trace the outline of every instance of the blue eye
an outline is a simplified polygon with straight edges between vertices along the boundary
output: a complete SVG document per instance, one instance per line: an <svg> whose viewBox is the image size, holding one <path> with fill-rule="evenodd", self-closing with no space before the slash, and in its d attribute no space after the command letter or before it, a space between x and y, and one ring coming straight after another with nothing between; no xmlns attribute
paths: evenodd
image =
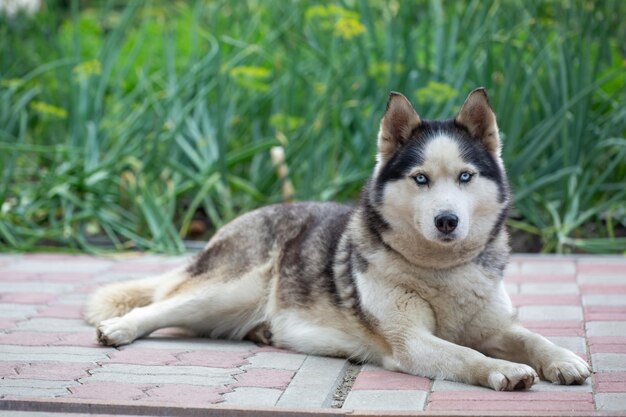
<svg viewBox="0 0 626 417"><path fill-rule="evenodd" d="M471 179L473 175L474 174L472 174L468 172L462 172L459 176L459 181L462 183L468 183Z"/></svg>
<svg viewBox="0 0 626 417"><path fill-rule="evenodd" d="M427 177L423 174L418 174L414 177L416 182L419 185L427 185L429 181Z"/></svg>

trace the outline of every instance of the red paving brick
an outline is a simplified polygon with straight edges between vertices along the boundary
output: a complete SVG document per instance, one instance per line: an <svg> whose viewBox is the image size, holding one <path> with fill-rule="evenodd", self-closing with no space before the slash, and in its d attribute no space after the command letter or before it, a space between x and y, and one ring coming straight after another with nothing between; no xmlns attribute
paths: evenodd
<svg viewBox="0 0 626 417"><path fill-rule="evenodd" d="M428 390L430 385L430 380L426 378L414 376L396 372L382 371L363 371L359 373L352 387L353 390Z"/></svg>
<svg viewBox="0 0 626 417"><path fill-rule="evenodd" d="M604 372L600 373L593 374L594 385L595 392L605 393L618 392L626 392L626 372Z"/></svg>
<svg viewBox="0 0 626 417"><path fill-rule="evenodd" d="M581 284L580 287L581 293L586 294L608 294L606 295L615 294L626 294L626 285L596 284Z"/></svg>
<svg viewBox="0 0 626 417"><path fill-rule="evenodd" d="M539 320L529 320L527 321L522 321L523 325L530 330L537 332L545 336L584 336L585 334L583 321L559 321L545 320L547 321Z"/></svg>
<svg viewBox="0 0 626 417"><path fill-rule="evenodd" d="M530 305L581 305L580 296L574 294L570 295L554 294L514 294L510 295L513 305L517 306Z"/></svg>
<svg viewBox="0 0 626 417"><path fill-rule="evenodd" d="M426 410L480 410L513 411L593 411L593 398L591 393L581 392L508 392L483 391L447 391L432 393L429 398L430 403Z"/></svg>
<svg viewBox="0 0 626 417"><path fill-rule="evenodd" d="M165 384L146 390L148 397L148 402L157 401L167 403L182 403L188 406L206 406L224 401L222 394L230 390L223 387L206 387L177 384Z"/></svg>
<svg viewBox="0 0 626 417"><path fill-rule="evenodd" d="M603 337L598 336L594 337L588 337L588 344L592 353L626 353L626 336L607 336Z"/></svg>
<svg viewBox="0 0 626 417"><path fill-rule="evenodd" d="M620 263L579 263L577 266L577 271L579 274L600 275L621 275L626 276L626 263L622 262Z"/></svg>
<svg viewBox="0 0 626 417"><path fill-rule="evenodd" d="M94 364L74 363L44 362L33 362L31 363L19 363L15 364L17 371L17 375L10 376L11 379L24 379L47 380L72 380L82 378L89 376L87 370L93 368Z"/></svg>
<svg viewBox="0 0 626 417"><path fill-rule="evenodd" d="M186 352L177 355L178 360L177 365L203 366L219 368L233 368L242 366L247 363L246 358L250 356L251 354L247 352L231 352L209 351L195 351L191 352Z"/></svg>
<svg viewBox="0 0 626 417"><path fill-rule="evenodd" d="M0 293L0 302L5 303L35 304L44 304L49 302L57 298L58 294L42 293Z"/></svg>
<svg viewBox="0 0 626 417"><path fill-rule="evenodd" d="M504 279L505 282L516 283L576 283L576 275L572 274L554 275L550 275L519 273L506 273Z"/></svg>
<svg viewBox="0 0 626 417"><path fill-rule="evenodd" d="M75 398L101 400L111 401L114 399L117 401L134 401L148 398L145 390L154 386L149 385L131 384L120 382L112 383L106 382L94 381L92 382L87 382L81 385L69 388L71 398Z"/></svg>
<svg viewBox="0 0 626 417"><path fill-rule="evenodd" d="M584 308L584 313L586 321L626 321L626 306L589 306Z"/></svg>

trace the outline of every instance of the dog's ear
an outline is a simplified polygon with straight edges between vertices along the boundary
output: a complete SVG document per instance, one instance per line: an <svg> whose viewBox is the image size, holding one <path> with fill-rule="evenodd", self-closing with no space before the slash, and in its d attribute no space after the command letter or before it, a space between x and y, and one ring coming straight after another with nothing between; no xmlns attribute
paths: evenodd
<svg viewBox="0 0 626 417"><path fill-rule="evenodd" d="M378 150L380 159L384 161L390 158L397 148L407 140L408 140L413 129L420 123L420 119L416 112L406 97L399 93L395 92L391 92L389 96L385 113L382 119L378 136Z"/></svg>
<svg viewBox="0 0 626 417"><path fill-rule="evenodd" d="M495 114L490 106L487 94L485 89L481 87L472 91L468 96L455 120L467 128L472 136L480 141L487 150L499 156L501 146Z"/></svg>

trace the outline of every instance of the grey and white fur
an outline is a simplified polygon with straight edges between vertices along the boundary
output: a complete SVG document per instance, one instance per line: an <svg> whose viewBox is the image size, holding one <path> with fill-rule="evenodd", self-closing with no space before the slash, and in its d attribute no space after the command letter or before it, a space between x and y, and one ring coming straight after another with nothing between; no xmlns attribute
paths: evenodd
<svg viewBox="0 0 626 417"><path fill-rule="evenodd" d="M559 384L582 384L591 373L588 364L578 356L519 325L501 278L510 253L504 224L511 199L500 152L501 144L496 119L483 88L472 90L455 119L440 121L421 120L407 99L399 93L391 93L378 135L377 163L356 207L332 203L300 203L269 206L244 214L219 230L189 266L149 279L112 284L96 291L86 307L86 320L97 327L97 337L103 345L123 345L163 327L183 327L201 336L239 340L245 338L304 353L342 357L378 364L390 370L507 390L527 389L540 378Z"/></svg>

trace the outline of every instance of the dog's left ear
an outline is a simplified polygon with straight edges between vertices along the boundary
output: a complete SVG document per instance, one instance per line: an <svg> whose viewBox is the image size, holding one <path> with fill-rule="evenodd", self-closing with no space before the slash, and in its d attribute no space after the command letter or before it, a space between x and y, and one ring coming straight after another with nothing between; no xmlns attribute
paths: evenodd
<svg viewBox="0 0 626 417"><path fill-rule="evenodd" d="M487 150L497 155L500 155L501 144L496 121L496 117L489 103L488 97L485 89L481 87L472 91L468 96L455 120L467 128L472 136L480 141Z"/></svg>

